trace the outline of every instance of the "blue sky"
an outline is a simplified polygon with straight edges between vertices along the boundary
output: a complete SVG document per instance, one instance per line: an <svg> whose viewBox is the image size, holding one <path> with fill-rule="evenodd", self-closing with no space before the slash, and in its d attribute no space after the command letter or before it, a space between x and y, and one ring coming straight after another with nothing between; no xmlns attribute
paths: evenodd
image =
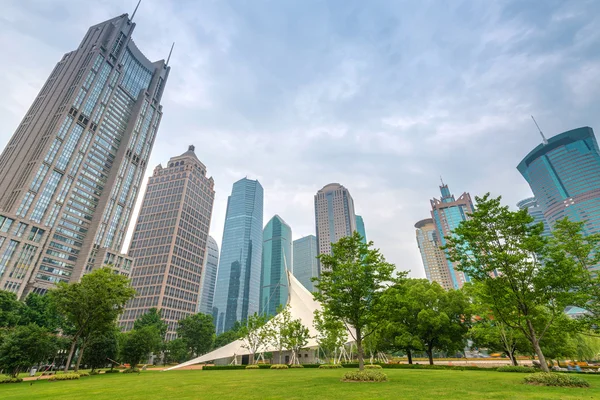
<svg viewBox="0 0 600 400"><path fill-rule="evenodd" d="M134 42L152 61L167 57L171 42L176 42L169 81L163 97L164 116L147 172L193 145L215 180L217 193L210 233L221 243L227 197L233 182L245 176L260 180L265 190L265 223L277 213L291 226L295 238L314 233L313 194L329 182L340 182L351 191L357 212L364 217L367 235L400 270L412 270L411 276L425 276L414 236L414 223L429 216L429 199L438 196L440 174L456 196L467 190L474 196L490 191L512 205L532 192L514 167L541 140L529 116L533 113L547 136L585 125L600 129L600 2L580 0L460 1L315 1L187 1L143 0L135 19ZM57 61L67 52L76 48L89 26L133 9L137 1L7 0L0 16L0 47L4 61L0 66L0 147L4 147Z"/></svg>

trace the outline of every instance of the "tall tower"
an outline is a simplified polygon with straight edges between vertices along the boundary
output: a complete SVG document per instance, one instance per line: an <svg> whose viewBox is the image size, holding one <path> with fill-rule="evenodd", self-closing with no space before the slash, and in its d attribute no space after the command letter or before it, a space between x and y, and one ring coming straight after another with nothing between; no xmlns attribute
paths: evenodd
<svg viewBox="0 0 600 400"><path fill-rule="evenodd" d="M584 221L584 234L600 233L600 152L592 127L583 127L559 134L534 148L516 167L528 183L551 229L558 220L567 217L573 221ZM592 269L599 269L597 264Z"/></svg>
<svg viewBox="0 0 600 400"><path fill-rule="evenodd" d="M351 236L356 229L356 220L353 200L348 190L343 186L337 183L332 183L327 185L317 192L314 199L315 203L315 212L316 228L318 248L318 254L331 253L331 243L335 243L341 238L347 236Z"/></svg>
<svg viewBox="0 0 600 400"><path fill-rule="evenodd" d="M522 210L522 209L526 209L528 211L529 215L533 217L535 224L542 223L544 227L543 235L547 237L551 237L551 230L545 217L542 207L538 203L535 197L531 197L522 200L517 203L517 207Z"/></svg>
<svg viewBox="0 0 600 400"><path fill-rule="evenodd" d="M213 303L213 317L216 323L217 334L231 329L237 321L244 321L251 315L259 311L262 246L263 240L263 189L258 181L245 178L234 183L231 194L228 199L225 224Z"/></svg>
<svg viewBox="0 0 600 400"><path fill-rule="evenodd" d="M314 284L311 279L318 277L317 246L317 241L315 235L309 235L293 241L293 274L303 286L311 292L314 292Z"/></svg>
<svg viewBox="0 0 600 400"><path fill-rule="evenodd" d="M427 279L432 282L438 282L445 290L453 289L454 285L451 278L449 267L444 251L441 248L441 244L438 231L431 217L420 221L415 224L417 241L424 267Z"/></svg>
<svg viewBox="0 0 600 400"><path fill-rule="evenodd" d="M86 273L109 262L123 274L129 274L131 260L119 254L162 115L161 99L170 69L164 61L150 62L131 40L135 24L124 14L89 28L77 49L64 55L52 72L0 157L0 219L3 223L0 232L0 289L9 290L22 297L31 292L43 293L57 282L76 282Z"/></svg>
<svg viewBox="0 0 600 400"><path fill-rule="evenodd" d="M355 215L356 222L356 228L357 232L361 235L363 243L367 243L367 239L366 234L364 222L363 218L359 215Z"/></svg>
<svg viewBox="0 0 600 400"><path fill-rule="evenodd" d="M198 312L210 315L212 315L214 293L217 273L218 268L219 250L218 244L212 236L208 236L207 249L204 268L202 275L201 284L199 304Z"/></svg>
<svg viewBox="0 0 600 400"><path fill-rule="evenodd" d="M470 194L465 192L457 200L450 192L448 186L442 183L440 189L442 197L438 199L433 198L430 202L432 210L431 213L442 247L446 244L445 236L451 236L453 231L460 223L468 218L467 215L473 211L473 206ZM456 266L447 256L446 259L453 289L458 289L462 287L464 283L470 279L457 269Z"/></svg>
<svg viewBox="0 0 600 400"><path fill-rule="evenodd" d="M287 271L292 269L292 232L290 227L280 216L276 215L267 223L263 231L262 268L261 277L260 300L260 313L266 315L272 316L276 314L278 306L287 304L288 292L288 284Z"/></svg>
<svg viewBox="0 0 600 400"><path fill-rule="evenodd" d="M137 290L137 296L129 302L120 323L126 330L131 329L135 320L151 308L158 308L168 325L167 341L176 337L177 322L189 315L196 313L199 300L200 287L214 199L214 180L206 176L206 167L199 161L194 152L194 146L190 146L188 151L170 159L166 167L158 165L149 179L147 188L136 224L129 252L135 260L132 272L132 286Z"/></svg>

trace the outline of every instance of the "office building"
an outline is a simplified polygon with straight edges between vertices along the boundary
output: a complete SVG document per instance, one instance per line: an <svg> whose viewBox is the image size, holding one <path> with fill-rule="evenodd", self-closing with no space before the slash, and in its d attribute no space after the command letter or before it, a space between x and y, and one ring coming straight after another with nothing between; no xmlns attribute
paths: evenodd
<svg viewBox="0 0 600 400"><path fill-rule="evenodd" d="M159 309L163 318L168 325L167 340L176 338L177 321L197 312L202 274L205 261L208 236L214 200L214 180L206 176L206 166L195 156L194 145L181 155L171 158L165 167L158 165L149 179L146 191L136 224L129 251L129 255L135 259L131 275L132 285L137 291L136 297L129 302L119 324L126 330L131 329L135 320L151 308Z"/></svg>
<svg viewBox="0 0 600 400"><path fill-rule="evenodd" d="M317 242L315 235L309 235L293 241L293 274L296 278L305 288L311 292L315 291L313 279L318 277Z"/></svg>
<svg viewBox="0 0 600 400"><path fill-rule="evenodd" d="M445 290L454 289L454 285L450 275L449 266L444 252L441 248L441 243L438 231L432 218L428 218L420 221L415 224L417 241L424 267L427 279L432 282L438 282Z"/></svg>
<svg viewBox="0 0 600 400"><path fill-rule="evenodd" d="M260 296L260 313L264 315L273 316L277 313L278 307L286 304L288 296L288 285L287 270L292 271L292 232L290 227L280 216L275 215L266 225L263 231L262 266Z"/></svg>
<svg viewBox="0 0 600 400"><path fill-rule="evenodd" d="M219 248L217 243L213 237L208 237L206 254L204 267L201 280L201 284L198 313L203 313L208 315L212 315L213 302L216 279L218 267L219 252Z"/></svg>
<svg viewBox="0 0 600 400"><path fill-rule="evenodd" d="M361 235L363 243L367 243L367 238L364 223L362 216L356 214L355 218L356 228L357 232Z"/></svg>
<svg viewBox="0 0 600 400"><path fill-rule="evenodd" d="M532 197L521 200L517 203L517 207L522 210L525 209L528 211L529 215L533 217L535 224L542 223L544 227L543 235L547 237L551 236L551 231L547 221L546 220L542 209L535 198L536 197Z"/></svg>
<svg viewBox="0 0 600 400"><path fill-rule="evenodd" d="M244 321L251 315L259 312L261 267L263 235L263 189L258 181L245 178L234 183L231 194L228 199L225 223L213 303L213 317L216 323L217 334L231 329L237 321Z"/></svg>
<svg viewBox="0 0 600 400"><path fill-rule="evenodd" d="M314 198L318 254L329 254L331 251L331 243L335 243L341 238L347 236L351 236L356 229L356 220L353 200L348 190L343 186L338 183L332 183L325 186L317 192Z"/></svg>
<svg viewBox="0 0 600 400"><path fill-rule="evenodd" d="M77 49L65 54L57 64L0 156L0 289L12 291L22 298L31 292L44 293L57 282L78 282L82 275L110 262L121 273L128 275L131 267L131 259L120 253L126 231L162 116L161 99L170 70L164 60L153 62L147 59L133 42L131 37L136 25L124 14L89 28Z"/></svg>

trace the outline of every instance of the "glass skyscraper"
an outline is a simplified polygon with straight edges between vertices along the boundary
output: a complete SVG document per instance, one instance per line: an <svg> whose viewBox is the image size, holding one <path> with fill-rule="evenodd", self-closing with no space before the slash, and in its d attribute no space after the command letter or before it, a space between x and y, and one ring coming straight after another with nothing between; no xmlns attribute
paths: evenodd
<svg viewBox="0 0 600 400"><path fill-rule="evenodd" d="M535 224L542 223L544 226L544 230L543 235L547 237L551 236L551 231L547 221L544 215L543 210L537 201L535 197L531 197L522 200L517 203L517 207L522 210L522 209L526 209L528 211L529 215L533 217Z"/></svg>
<svg viewBox="0 0 600 400"><path fill-rule="evenodd" d="M76 50L65 54L55 67L0 157L0 289L12 291L22 298L30 292L44 293L57 282L76 282L86 273L105 264L111 264L118 272L128 275L131 267L131 259L119 253L162 116L161 99L170 70L164 60L153 62L146 58L131 39L135 24L124 14L91 27Z"/></svg>
<svg viewBox="0 0 600 400"><path fill-rule="evenodd" d="M219 248L217 243L213 237L209 235L207 243L207 247L205 263L202 275L199 307L197 312L212 315L213 302L216 279L218 267L219 252Z"/></svg>
<svg viewBox="0 0 600 400"><path fill-rule="evenodd" d="M446 244L445 236L451 236L454 229L458 227L461 222L467 220L467 214L472 213L473 209L472 201L469 193L463 193L457 200L451 193L447 185L443 184L439 187L442 195L440 199L432 199L430 202L432 210L431 214L442 247ZM456 265L446 256L446 260L453 288L458 289L462 287L464 283L469 281L469 277L457 270Z"/></svg>
<svg viewBox="0 0 600 400"><path fill-rule="evenodd" d="M536 199L543 211L544 216L551 228L560 219L567 217L573 221L581 221L585 223L583 231L587 234L600 233L600 152L592 127L583 127L562 133L551 138L534 148L516 167L529 184ZM597 265L592 269L598 269Z"/></svg>
<svg viewBox="0 0 600 400"><path fill-rule="evenodd" d="M213 305L213 317L216 323L217 333L221 333L232 328L236 321L246 320L249 316L259 311L261 266L263 235L263 189L258 181L245 178L234 183L231 194L228 199L225 223Z"/></svg>
<svg viewBox="0 0 600 400"><path fill-rule="evenodd" d="M314 283L312 282L312 278L318 277L317 242L315 235L309 235L293 241L293 274L303 286L311 292L314 292Z"/></svg>
<svg viewBox="0 0 600 400"><path fill-rule="evenodd" d="M279 306L287 304L288 292L288 284L287 271L292 269L292 232L290 226L285 223L277 214L266 224L263 233L262 266L260 296L261 300L260 305L260 313L266 315L275 315Z"/></svg>
<svg viewBox="0 0 600 400"><path fill-rule="evenodd" d="M367 239L366 234L364 222L362 216L358 215L355 215L356 221L356 228L357 232L361 235L363 239L363 243L367 243Z"/></svg>

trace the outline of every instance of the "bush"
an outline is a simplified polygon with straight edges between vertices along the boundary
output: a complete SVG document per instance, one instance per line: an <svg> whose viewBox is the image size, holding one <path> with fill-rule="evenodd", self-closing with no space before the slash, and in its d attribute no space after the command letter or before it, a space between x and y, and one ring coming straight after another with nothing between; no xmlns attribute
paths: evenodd
<svg viewBox="0 0 600 400"><path fill-rule="evenodd" d="M343 368L342 365L338 364L323 364L319 366L319 369L332 369Z"/></svg>
<svg viewBox="0 0 600 400"><path fill-rule="evenodd" d="M126 374L129 373L140 373L140 370L139 369L129 368L130 369L126 369L121 372L124 373Z"/></svg>
<svg viewBox="0 0 600 400"><path fill-rule="evenodd" d="M300 364L294 364L290 365L290 368L304 368L304 366Z"/></svg>
<svg viewBox="0 0 600 400"><path fill-rule="evenodd" d="M245 369L246 365L220 365L218 366L203 366L202 370L209 370L207 371L214 370L230 370Z"/></svg>
<svg viewBox="0 0 600 400"><path fill-rule="evenodd" d="M288 366L285 364L274 364L270 366L270 369L288 369Z"/></svg>
<svg viewBox="0 0 600 400"><path fill-rule="evenodd" d="M75 380L80 379L80 375L77 373L67 373L65 374L57 374L52 376L47 379L50 381L54 381L71 380Z"/></svg>
<svg viewBox="0 0 600 400"><path fill-rule="evenodd" d="M321 364L300 364L305 368L319 368Z"/></svg>
<svg viewBox="0 0 600 400"><path fill-rule="evenodd" d="M93 375L98 375L103 371L99 370L95 370L93 371L92 371L88 374Z"/></svg>
<svg viewBox="0 0 600 400"><path fill-rule="evenodd" d="M589 383L585 380L581 378L564 374L547 373L543 372L539 372L531 375L526 376L524 379L524 383L532 385L548 386L569 387L590 387Z"/></svg>
<svg viewBox="0 0 600 400"><path fill-rule="evenodd" d="M4 377L0 377L0 384L9 383L20 383L24 380L21 378L14 378L6 376Z"/></svg>
<svg viewBox="0 0 600 400"><path fill-rule="evenodd" d="M378 371L365 370L361 371L356 371L346 372L343 376L341 380L345 382L383 382L387 381L387 375Z"/></svg>
<svg viewBox="0 0 600 400"><path fill-rule="evenodd" d="M457 370L461 371L468 370L488 371L491 369L487 368L474 366L456 366L440 365L418 364L382 364L382 367L386 369L425 369L448 370Z"/></svg>
<svg viewBox="0 0 600 400"><path fill-rule="evenodd" d="M365 369L382 369L382 366L381 365L373 364L374 365L369 364L364 366Z"/></svg>
<svg viewBox="0 0 600 400"><path fill-rule="evenodd" d="M116 369L111 369L113 370L108 370L104 371L105 374L116 373L120 373L120 370Z"/></svg>
<svg viewBox="0 0 600 400"><path fill-rule="evenodd" d="M250 365L245 366L245 369L260 369L260 367L258 365L254 364Z"/></svg>
<svg viewBox="0 0 600 400"><path fill-rule="evenodd" d="M498 368L497 369L498 372L508 372L527 373L535 373L536 369L532 367L524 366L503 366Z"/></svg>
<svg viewBox="0 0 600 400"><path fill-rule="evenodd" d="M86 377L90 376L90 373L86 372L77 372L77 374L81 377Z"/></svg>

